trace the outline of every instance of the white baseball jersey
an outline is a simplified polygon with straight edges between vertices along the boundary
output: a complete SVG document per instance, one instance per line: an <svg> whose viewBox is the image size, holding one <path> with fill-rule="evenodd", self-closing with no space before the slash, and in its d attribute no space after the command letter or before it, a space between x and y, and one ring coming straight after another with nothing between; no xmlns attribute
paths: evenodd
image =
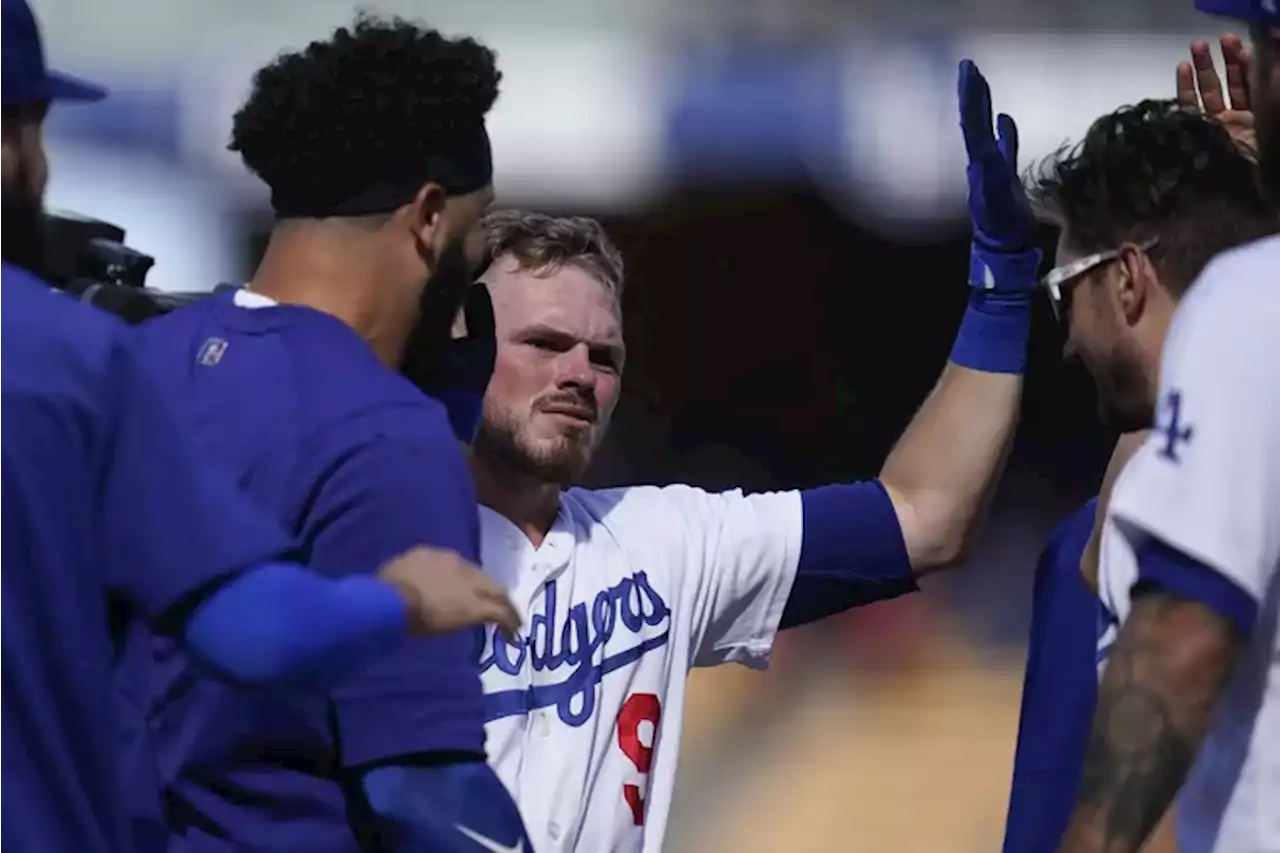
<svg viewBox="0 0 1280 853"><path fill-rule="evenodd" d="M1100 588L1105 605L1123 622L1130 610L1129 592L1138 574L1133 548L1152 535L1227 577L1259 606L1256 627L1229 682L1206 740L1178 800L1179 846L1182 853L1223 853L1239 851L1280 851L1280 636L1276 629L1280 603L1280 375L1280 237L1271 237L1220 256L1209 265L1177 310L1162 356L1159 403L1155 428L1117 480L1104 533Z"/></svg>
<svg viewBox="0 0 1280 853"><path fill-rule="evenodd" d="M511 522L486 508L481 508L482 558L487 571L506 586L525 618L524 634L514 645L490 630L480 660L488 707L487 746L490 761L517 802L537 852L660 851L673 793L687 675L691 667L733 662L764 668L796 573L802 534L802 507L798 491L744 496L741 492L711 493L684 486L569 491L561 496L558 519L538 549Z"/></svg>

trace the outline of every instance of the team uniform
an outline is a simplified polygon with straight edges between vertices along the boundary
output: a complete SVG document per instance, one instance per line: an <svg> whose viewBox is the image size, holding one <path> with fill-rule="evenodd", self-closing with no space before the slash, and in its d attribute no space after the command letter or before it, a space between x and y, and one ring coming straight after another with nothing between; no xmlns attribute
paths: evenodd
<svg viewBox="0 0 1280 853"><path fill-rule="evenodd" d="M656 851L661 849L675 778L687 674L692 667L734 662L757 668L767 666L776 630L915 589L895 513L878 482L748 496L736 491L714 494L686 486L638 487L596 491L573 489L562 494L557 521L537 548L505 517L481 507L482 550L486 570L505 585L525 616L525 635L513 644L490 630L481 654L490 761L516 800L537 851Z"/></svg>
<svg viewBox="0 0 1280 853"><path fill-rule="evenodd" d="M354 330L327 314L238 291L221 294L150 322L138 330L147 358L158 367L167 394L189 417L208 455L233 475L243 490L292 534L310 568L325 574L368 573L417 544L442 546L478 563L479 529L473 485L443 409L382 363ZM133 680L120 686L146 714L155 764L165 789L166 821L179 851L273 850L348 853L358 849L357 833L370 848L381 844L367 785L377 771L364 768L418 754L448 752L484 755L483 698L473 662L478 631L408 641L364 672L325 694L248 694L207 678L172 644L143 637L130 648Z"/></svg>
<svg viewBox="0 0 1280 853"><path fill-rule="evenodd" d="M1075 802L1096 701L1098 664L1104 660L1114 631L1096 593L1085 582L1079 567L1094 526L1097 498L1077 509L1053 531L1036 567L1033 591L1033 611L1004 844L1004 853L1055 853Z"/></svg>
<svg viewBox="0 0 1280 853"><path fill-rule="evenodd" d="M1222 696L1206 739L1178 799L1178 841L1183 853L1280 849L1280 652L1277 616L1280 606L1280 375L1273 338L1280 325L1280 237L1271 237L1221 255L1209 265L1178 308L1163 351L1156 428L1118 478L1110 505L1100 575L1101 595L1122 623L1129 612L1133 586L1151 584L1202 602L1236 624L1247 640Z"/></svg>
<svg viewBox="0 0 1280 853"><path fill-rule="evenodd" d="M190 600L291 547L283 533L251 512L233 489L199 467L128 341L129 330L112 318L59 293L7 263L3 267L3 596L3 845L5 850L133 853L154 848L133 837L128 821L123 781L110 668L126 625L143 618L159 631L175 632L184 626L175 615Z"/></svg>

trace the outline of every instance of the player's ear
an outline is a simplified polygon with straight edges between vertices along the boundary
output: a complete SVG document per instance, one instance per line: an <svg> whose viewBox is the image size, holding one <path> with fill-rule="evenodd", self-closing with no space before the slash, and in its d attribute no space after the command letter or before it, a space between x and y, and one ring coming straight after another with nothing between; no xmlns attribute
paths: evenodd
<svg viewBox="0 0 1280 853"><path fill-rule="evenodd" d="M447 240L445 213L447 195L442 187L435 183L427 183L421 187L411 203L409 211L410 224L421 246L430 250L435 257L439 257L445 247Z"/></svg>
<svg viewBox="0 0 1280 853"><path fill-rule="evenodd" d="M1124 242L1118 248L1118 255L1116 265L1115 296L1127 323L1132 325L1140 319L1148 302L1154 295L1154 288L1159 286L1158 277L1145 252L1134 243Z"/></svg>

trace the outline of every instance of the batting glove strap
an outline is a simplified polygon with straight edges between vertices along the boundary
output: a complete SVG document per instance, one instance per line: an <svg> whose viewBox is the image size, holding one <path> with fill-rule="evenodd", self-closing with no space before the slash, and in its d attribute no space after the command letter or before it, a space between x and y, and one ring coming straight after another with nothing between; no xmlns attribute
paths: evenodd
<svg viewBox="0 0 1280 853"><path fill-rule="evenodd" d="M1015 252L996 252L986 247L978 240L974 240L971 250L969 276L969 284L977 290L1012 297L1025 296L1028 300L1036 287L1043 254L1037 249L1026 249Z"/></svg>

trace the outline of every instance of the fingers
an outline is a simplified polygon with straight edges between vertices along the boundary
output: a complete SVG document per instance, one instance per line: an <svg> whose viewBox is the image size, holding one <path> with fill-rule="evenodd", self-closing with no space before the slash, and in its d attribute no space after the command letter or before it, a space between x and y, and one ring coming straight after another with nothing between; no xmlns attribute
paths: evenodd
<svg viewBox="0 0 1280 853"><path fill-rule="evenodd" d="M1221 81L1214 67L1208 43L1201 41L1191 43L1191 59L1195 74L1197 90L1205 113L1212 117L1226 110Z"/></svg>
<svg viewBox="0 0 1280 853"><path fill-rule="evenodd" d="M504 593L497 600L490 600L486 602L487 612L484 621L495 624L508 640L516 640L523 621L516 607Z"/></svg>
<svg viewBox="0 0 1280 853"><path fill-rule="evenodd" d="M1018 132L1016 124L1011 116L1001 113L997 118L997 139L1000 152L1003 157L1016 171L1018 150Z"/></svg>
<svg viewBox="0 0 1280 853"><path fill-rule="evenodd" d="M1180 61L1176 69L1176 99L1183 108L1197 112L1201 112L1201 106L1192 64L1188 61Z"/></svg>
<svg viewBox="0 0 1280 853"><path fill-rule="evenodd" d="M970 59L960 61L958 79L958 97L962 130L967 151L971 157L994 142L992 127L992 111L990 90L987 82L977 67Z"/></svg>
<svg viewBox="0 0 1280 853"><path fill-rule="evenodd" d="M472 577L473 591L476 602L476 622L495 624L510 639L514 639L522 624L521 616L504 588L479 568L468 566L474 570Z"/></svg>
<svg viewBox="0 0 1280 853"><path fill-rule="evenodd" d="M1227 95L1229 107L1234 110L1246 111L1251 109L1251 101L1249 88L1252 53L1235 34L1228 34L1221 37L1220 44L1227 78Z"/></svg>

